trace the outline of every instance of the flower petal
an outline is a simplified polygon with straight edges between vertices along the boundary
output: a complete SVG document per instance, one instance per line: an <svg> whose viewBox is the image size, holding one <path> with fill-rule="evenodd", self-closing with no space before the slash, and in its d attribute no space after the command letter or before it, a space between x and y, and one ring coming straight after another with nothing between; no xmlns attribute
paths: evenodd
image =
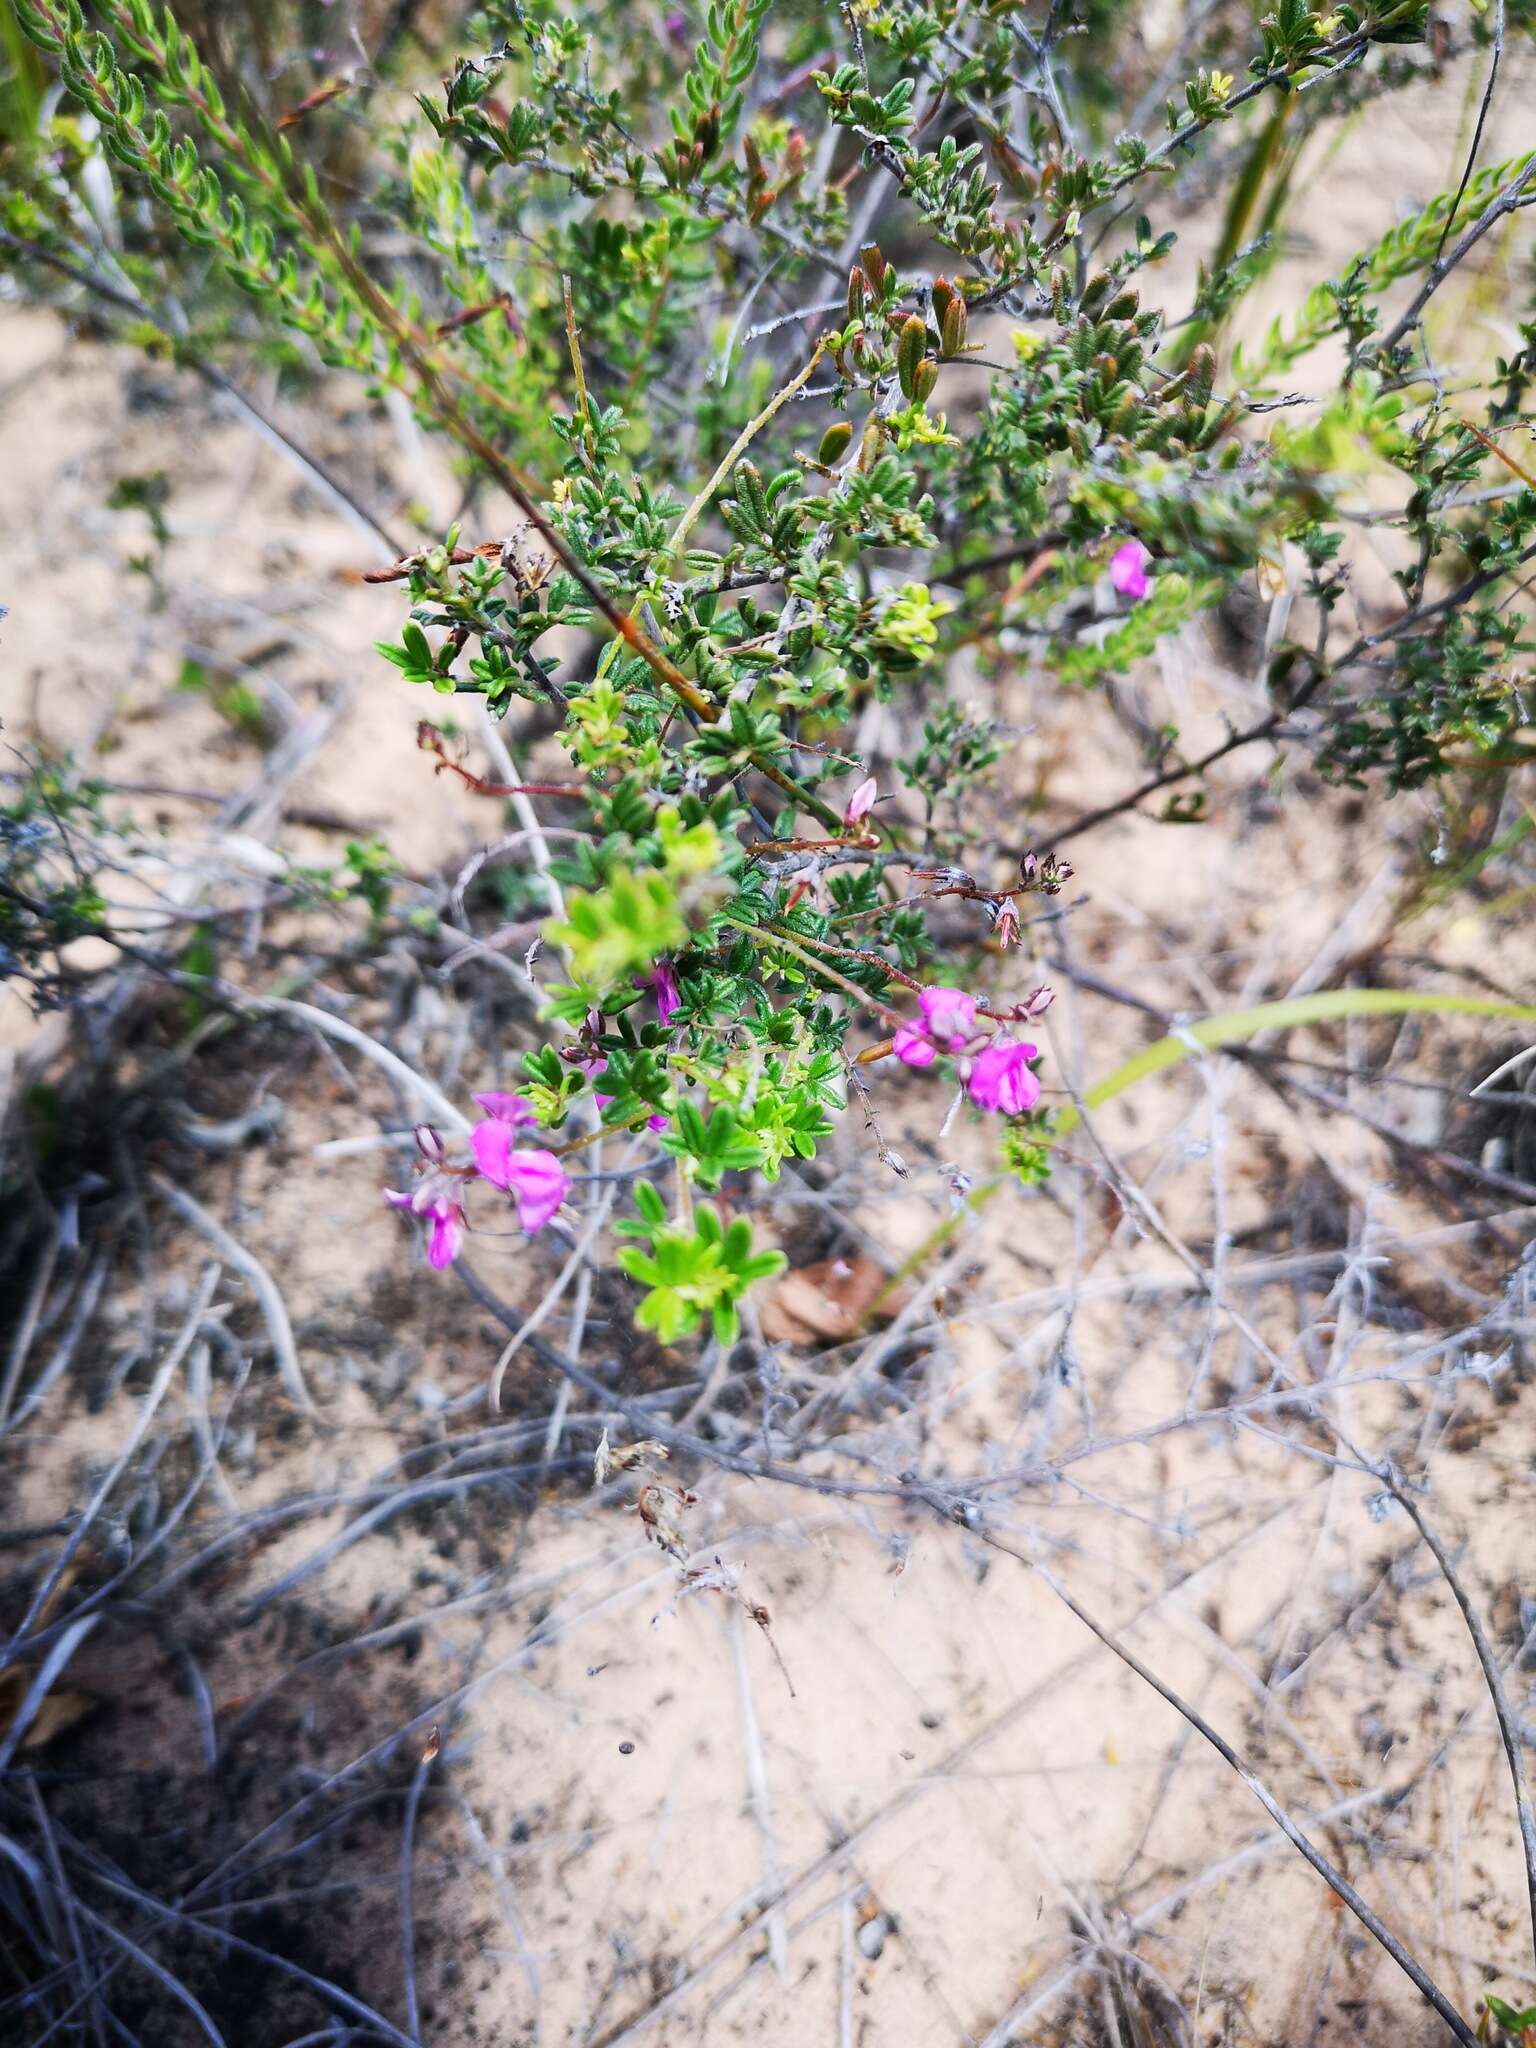
<svg viewBox="0 0 1536 2048"><path fill-rule="evenodd" d="M974 1035L976 1026L976 1005L974 999L962 991L941 987L924 989L919 996L919 1007L926 1030L940 1049L957 1050Z"/></svg>
<svg viewBox="0 0 1536 2048"><path fill-rule="evenodd" d="M507 1124L515 1128L533 1124L536 1120L536 1114L530 1102L520 1095L502 1091L488 1091L474 1094L472 1099L483 1109L487 1117Z"/></svg>
<svg viewBox="0 0 1536 2048"><path fill-rule="evenodd" d="M893 1050L897 1058L909 1066L921 1068L931 1065L937 1057L936 1049L928 1038L918 1029L911 1025L904 1024L896 1030L893 1042Z"/></svg>
<svg viewBox="0 0 1536 2048"><path fill-rule="evenodd" d="M478 1171L495 1186L505 1189L510 1187L509 1160L513 1155L512 1126L498 1118L491 1118L476 1125L471 1133L470 1142Z"/></svg>
<svg viewBox="0 0 1536 2048"><path fill-rule="evenodd" d="M464 1218L462 1210L455 1204L442 1204L433 1210L428 1248L428 1262L434 1269L443 1270L452 1264L462 1246Z"/></svg>
<svg viewBox="0 0 1536 2048"><path fill-rule="evenodd" d="M1118 548L1110 560L1109 571L1112 584L1118 593L1129 598L1134 602L1147 597L1151 583L1145 571L1152 558L1149 551L1139 540L1129 539Z"/></svg>
<svg viewBox="0 0 1536 2048"><path fill-rule="evenodd" d="M549 1222L569 1194L571 1182L559 1160L547 1152L529 1149L511 1151L508 1163L508 1182L517 1200L520 1227L530 1236Z"/></svg>
<svg viewBox="0 0 1536 2048"><path fill-rule="evenodd" d="M869 776L858 785L848 799L843 815L844 826L852 827L868 815L872 809L878 794L878 785L875 777Z"/></svg>

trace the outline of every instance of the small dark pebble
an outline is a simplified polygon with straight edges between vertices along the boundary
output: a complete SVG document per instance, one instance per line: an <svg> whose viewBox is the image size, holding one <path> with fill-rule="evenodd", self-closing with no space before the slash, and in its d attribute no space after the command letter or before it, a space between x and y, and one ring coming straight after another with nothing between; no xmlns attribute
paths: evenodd
<svg viewBox="0 0 1536 2048"><path fill-rule="evenodd" d="M634 1753L636 1745L633 1741L624 1741L619 1746L619 1754L628 1756Z"/></svg>
<svg viewBox="0 0 1536 2048"><path fill-rule="evenodd" d="M932 1711L923 1713L920 1717L921 1726L929 1730L935 1730L941 1726L943 1718L941 1714Z"/></svg>

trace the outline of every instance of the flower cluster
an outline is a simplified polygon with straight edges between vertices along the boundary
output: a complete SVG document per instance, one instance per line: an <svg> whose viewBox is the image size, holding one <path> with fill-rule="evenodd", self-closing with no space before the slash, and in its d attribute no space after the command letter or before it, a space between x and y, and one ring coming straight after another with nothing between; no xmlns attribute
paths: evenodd
<svg viewBox="0 0 1536 2048"><path fill-rule="evenodd" d="M910 1067L927 1068L943 1053L954 1058L964 1087L975 1106L1014 1118L1029 1112L1039 1100L1040 1083L1032 1064L1039 1056L1037 1047L1002 1030L989 1037L978 1031L978 1006L974 998L959 990L940 987L921 990L918 1021L900 1026L891 1045L896 1057ZM1040 1016L1049 1005L1053 992L1041 987L1022 1006L1024 1015Z"/></svg>
<svg viewBox="0 0 1536 2048"><path fill-rule="evenodd" d="M417 1126L415 1134L419 1157L419 1178L411 1190L385 1190L385 1201L428 1222L428 1264L440 1270L450 1266L460 1252L468 1221L463 1197L471 1183L481 1180L513 1197L521 1230L531 1237L549 1223L569 1195L572 1183L559 1159L550 1151L515 1144L516 1133L536 1122L532 1106L521 1096L492 1090L473 1097L485 1115L469 1132L473 1164L450 1165L440 1134L428 1125Z"/></svg>

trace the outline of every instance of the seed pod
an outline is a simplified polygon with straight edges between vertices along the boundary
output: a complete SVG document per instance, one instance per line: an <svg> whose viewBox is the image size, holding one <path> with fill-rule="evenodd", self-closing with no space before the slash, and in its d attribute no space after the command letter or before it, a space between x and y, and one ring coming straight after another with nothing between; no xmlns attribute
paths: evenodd
<svg viewBox="0 0 1536 2048"><path fill-rule="evenodd" d="M923 358L926 342L926 327L922 319L913 314L903 322L897 346L897 372L902 392L910 401L915 395L915 379L918 366Z"/></svg>
<svg viewBox="0 0 1536 2048"><path fill-rule="evenodd" d="M941 329L948 308L955 296L954 289L946 278L937 275L932 282L931 293L934 321Z"/></svg>
<svg viewBox="0 0 1536 2048"><path fill-rule="evenodd" d="M954 296L942 315L941 330L943 353L947 356L957 356L965 349L968 329L968 309L963 298Z"/></svg>
<svg viewBox="0 0 1536 2048"><path fill-rule="evenodd" d="M867 303L867 290L864 272L856 266L850 269L847 296L847 315L849 324L863 319Z"/></svg>
<svg viewBox="0 0 1536 2048"><path fill-rule="evenodd" d="M918 364L913 379L912 397L920 404L925 403L936 386L938 378L938 365L932 358L924 356Z"/></svg>
<svg viewBox="0 0 1536 2048"><path fill-rule="evenodd" d="M882 287L888 266L877 244L871 243L863 248L860 253L860 261L871 286L878 295Z"/></svg>
<svg viewBox="0 0 1536 2048"><path fill-rule="evenodd" d="M818 462L825 466L829 466L837 462L846 451L852 440L853 430L851 423L842 419L829 425L822 436L818 450Z"/></svg>
<svg viewBox="0 0 1536 2048"><path fill-rule="evenodd" d="M1139 293L1133 289L1127 289L1116 296L1105 309L1104 318L1108 320L1130 320L1139 309Z"/></svg>

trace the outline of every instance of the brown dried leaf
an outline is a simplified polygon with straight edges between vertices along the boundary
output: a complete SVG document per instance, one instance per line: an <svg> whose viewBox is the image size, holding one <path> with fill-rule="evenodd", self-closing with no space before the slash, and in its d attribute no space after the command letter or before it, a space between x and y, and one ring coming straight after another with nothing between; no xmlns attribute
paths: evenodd
<svg viewBox="0 0 1536 2048"><path fill-rule="evenodd" d="M890 1278L874 1258L863 1252L847 1257L838 1257L785 1273L768 1291L762 1307L762 1327L770 1342L786 1342L812 1347L820 1344L842 1342L856 1335L868 1320L888 1320L898 1313L906 1296L904 1290L893 1289L881 1298Z"/></svg>

